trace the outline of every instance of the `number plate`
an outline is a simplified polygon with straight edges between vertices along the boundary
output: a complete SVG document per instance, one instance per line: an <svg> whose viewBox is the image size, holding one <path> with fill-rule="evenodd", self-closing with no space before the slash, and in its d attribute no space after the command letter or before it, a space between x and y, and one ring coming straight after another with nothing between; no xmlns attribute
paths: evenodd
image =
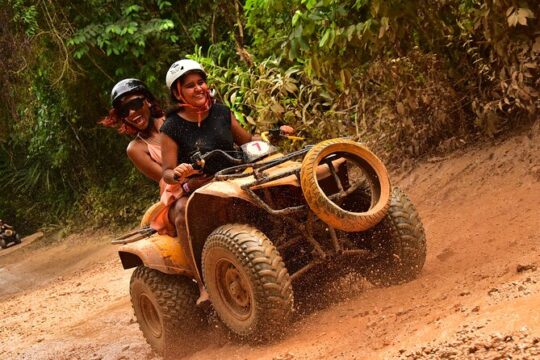
<svg viewBox="0 0 540 360"><path fill-rule="evenodd" d="M263 141L252 141L241 146L243 152L248 162L252 162L275 152L276 151L275 147Z"/></svg>

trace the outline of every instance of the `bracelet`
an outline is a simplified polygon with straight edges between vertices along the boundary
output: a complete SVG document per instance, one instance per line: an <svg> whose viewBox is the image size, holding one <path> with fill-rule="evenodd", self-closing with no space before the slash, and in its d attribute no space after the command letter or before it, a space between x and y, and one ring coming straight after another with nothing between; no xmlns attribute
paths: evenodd
<svg viewBox="0 0 540 360"><path fill-rule="evenodd" d="M182 188L186 194L189 194L190 193L190 189L188 183L188 181L187 181L182 184Z"/></svg>

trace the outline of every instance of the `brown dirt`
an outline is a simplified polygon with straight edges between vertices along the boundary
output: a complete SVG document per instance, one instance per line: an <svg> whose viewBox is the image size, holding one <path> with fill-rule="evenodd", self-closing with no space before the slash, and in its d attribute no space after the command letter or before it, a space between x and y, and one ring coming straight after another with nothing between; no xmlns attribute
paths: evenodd
<svg viewBox="0 0 540 360"><path fill-rule="evenodd" d="M320 295L310 308L299 309L297 318L283 340L263 345L249 345L230 338L216 322L191 359L262 359L281 360L304 359L525 359L540 358L540 205L540 124L538 120L534 129L497 143L456 152L445 158L435 158L418 164L411 172L393 176L417 206L425 226L428 242L428 255L424 269L419 278L407 284L386 288L374 288L361 279L349 276L336 282L337 286L326 289L313 289ZM108 234L87 232L45 245L46 238L0 259L0 359L156 359L139 331L130 306L128 287L131 271L123 271Z"/></svg>

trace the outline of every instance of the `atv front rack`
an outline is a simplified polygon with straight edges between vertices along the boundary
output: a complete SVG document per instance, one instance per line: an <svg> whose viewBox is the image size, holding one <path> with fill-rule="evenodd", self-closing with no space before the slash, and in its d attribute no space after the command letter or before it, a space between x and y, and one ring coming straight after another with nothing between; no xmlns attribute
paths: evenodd
<svg viewBox="0 0 540 360"><path fill-rule="evenodd" d="M264 178L263 171L283 163L292 159L303 156L314 146L310 145L302 149L283 156L277 159L261 162L247 163L227 168L220 171L215 174L215 180L227 180L245 177L253 175L257 179ZM252 168L252 172L245 172L245 170Z"/></svg>
<svg viewBox="0 0 540 360"><path fill-rule="evenodd" d="M284 216L308 210L306 205L293 206L281 209L273 209L259 196L255 192L252 188L293 175L300 181L300 167L271 176L267 176L264 171L290 160L303 156L314 146L310 145L302 149L279 158L264 162L243 164L222 170L215 174L215 180L224 180L235 179L249 176L253 176L255 180L249 183L242 185L241 189L245 191L252 199L259 206L272 215ZM338 202L356 190L360 186L353 186L345 190L340 180L336 170L332 162L338 158L336 154L327 157L324 161L329 168L330 172L336 183L339 191L328 198L333 201ZM249 172L244 171L249 168L253 170Z"/></svg>

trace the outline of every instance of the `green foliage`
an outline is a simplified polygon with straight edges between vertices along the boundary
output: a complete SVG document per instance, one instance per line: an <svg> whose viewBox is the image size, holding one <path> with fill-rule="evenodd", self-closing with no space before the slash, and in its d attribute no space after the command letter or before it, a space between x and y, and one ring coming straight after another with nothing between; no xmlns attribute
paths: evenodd
<svg viewBox="0 0 540 360"><path fill-rule="evenodd" d="M444 70L444 64L436 54L424 54L417 51L409 53L407 57L387 59L382 59L373 63L365 73L363 79L354 90L357 94L352 96L361 100L353 107L356 116L354 126L358 138L368 143L378 154L394 164L400 164L404 158L418 157L435 150L446 152L462 145L464 140L473 131L472 124L468 123L466 113L463 108L464 101L452 87L451 79Z"/></svg>
<svg viewBox="0 0 540 360"><path fill-rule="evenodd" d="M470 8L465 8L465 19L458 45L465 48L467 59L458 63L461 69L465 68L469 87L465 90L472 99L472 109L476 117L475 124L492 136L523 119L535 119L540 108L540 31L540 4L535 1L522 1L517 4L513 1L506 0L494 2L473 1Z"/></svg>
<svg viewBox="0 0 540 360"><path fill-rule="evenodd" d="M271 51L283 50L283 55L294 64L301 64L310 78L320 80L331 97L348 92L352 79L363 81L362 74L381 59L403 58L414 52L435 53L446 66L441 71L446 71L452 79L450 86L472 100L462 105L475 119L474 124L490 136L510 125L505 119L505 113L520 118L534 118L538 110L538 52L540 5L535 1L516 1L452 0L445 1L429 0L420 3L398 0L336 0L246 1L247 27L253 30L255 51L265 53L265 47L270 46ZM275 26L270 19L278 19L285 26ZM275 44L275 39L285 39L281 44Z"/></svg>
<svg viewBox="0 0 540 360"><path fill-rule="evenodd" d="M210 86L215 88L220 99L231 108L237 119L247 128L253 131L262 132L274 127L279 123L289 124L295 128L298 133L312 139L320 139L347 135L346 128L340 124L339 118L345 114L335 111L339 104L333 104L319 82L310 80L300 66L290 67L286 70L279 69L278 59L268 59L249 68L241 66L220 66L212 59L199 54L193 58L200 62L208 73L211 80Z"/></svg>
<svg viewBox="0 0 540 360"><path fill-rule="evenodd" d="M28 1L22 0L8 0L9 4L13 7L14 15L11 20L22 27L24 32L27 36L31 36L35 35L38 29L37 16L37 10L36 5L29 5Z"/></svg>
<svg viewBox="0 0 540 360"><path fill-rule="evenodd" d="M97 184L93 185L86 190L83 196L78 199L77 206L78 211L86 224L90 224L98 226L121 226L138 220L149 206L154 203L159 201L159 190L155 183L145 179L129 164L130 170L126 167L124 169L129 176L125 177L120 173L110 179L103 184Z"/></svg>
<svg viewBox="0 0 540 360"><path fill-rule="evenodd" d="M0 77L3 86L2 103L2 147L0 162L4 175L0 181L0 189L13 196L9 199L1 199L2 208L0 216L12 215L11 222L29 231L44 223L63 223L74 217L81 221L121 223L136 220L146 205L156 197L156 187L145 180L133 167L125 155L126 139L97 125L97 120L108 112L110 90L115 82L126 77L139 77L152 87L158 98L164 98L166 93L163 82L165 71L172 62L193 51L195 43L207 47L213 44L218 58L225 59L234 54L228 29L232 20L222 12L217 1L197 1L175 2L161 0L129 3L106 0L91 0L86 2L48 1L35 3L22 0L8 0L5 8L0 9L2 24L1 51L11 56L0 60L6 70ZM200 5L207 7L208 12L200 12ZM122 199L123 205L113 201Z"/></svg>

